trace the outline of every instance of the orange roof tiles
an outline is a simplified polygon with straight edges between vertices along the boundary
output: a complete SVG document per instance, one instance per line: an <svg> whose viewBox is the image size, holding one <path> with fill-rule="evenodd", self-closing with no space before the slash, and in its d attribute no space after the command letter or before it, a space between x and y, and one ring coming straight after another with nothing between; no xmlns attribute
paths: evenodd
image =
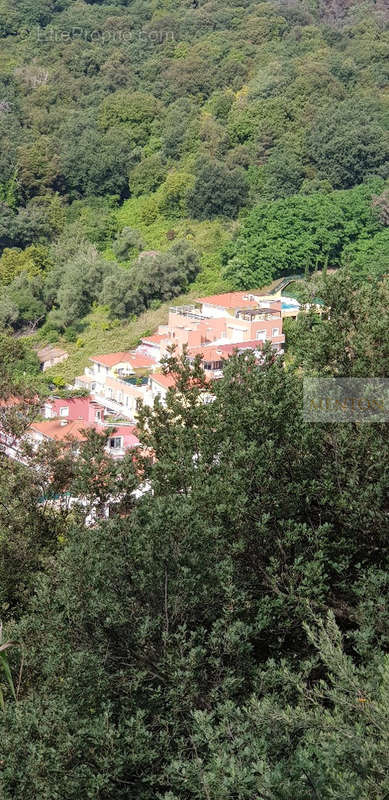
<svg viewBox="0 0 389 800"><path fill-rule="evenodd" d="M111 368L120 363L129 363L133 369L146 367L150 367L155 363L146 355L136 353L132 353L128 351L122 351L124 352L119 352L94 356L89 359L92 361Z"/></svg>
<svg viewBox="0 0 389 800"><path fill-rule="evenodd" d="M162 334L155 333L155 334L145 337L142 338L142 342L149 343L158 344L165 339L168 338L168 333Z"/></svg>
<svg viewBox="0 0 389 800"><path fill-rule="evenodd" d="M199 298L195 301L205 304L213 305L225 308L255 308L258 306L258 302L244 299L253 292L243 291L237 291L228 293L220 294Z"/></svg>
<svg viewBox="0 0 389 800"><path fill-rule="evenodd" d="M53 419L40 422L33 422L29 429L41 433L46 437L58 441L66 442L69 439L74 439L78 441L85 441L86 437L83 431L90 426L83 420L77 420L63 424L63 420L59 419Z"/></svg>
<svg viewBox="0 0 389 800"><path fill-rule="evenodd" d="M163 387L168 388L172 387L176 385L176 380L173 375L169 373L167 374L160 373L156 373L151 376L151 380L157 383Z"/></svg>
<svg viewBox="0 0 389 800"><path fill-rule="evenodd" d="M206 362L217 362L222 360L223 356L222 352L218 346L214 346L202 345L204 346L193 347L189 348L188 355L192 357L199 355L203 356L203 360Z"/></svg>

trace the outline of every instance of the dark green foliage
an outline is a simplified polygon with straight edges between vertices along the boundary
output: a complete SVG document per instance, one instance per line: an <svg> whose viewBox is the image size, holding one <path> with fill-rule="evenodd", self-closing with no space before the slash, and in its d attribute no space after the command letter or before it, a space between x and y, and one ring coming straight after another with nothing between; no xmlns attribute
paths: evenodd
<svg viewBox="0 0 389 800"><path fill-rule="evenodd" d="M64 127L63 134L63 143L60 155L60 164L66 191L70 194L71 198L77 198L81 196L108 195L118 195L123 199L128 193L127 173L131 162L131 141L126 132L119 129L113 129L106 133L101 132L97 127L93 115L75 115L69 118Z"/></svg>
<svg viewBox="0 0 389 800"><path fill-rule="evenodd" d="M187 290L189 285L194 279L199 269L199 263L198 254L187 241L178 241L165 253L146 253L139 256L136 263L129 269L117 268L105 279L101 296L102 302L109 306L112 317L126 317L139 313L150 306L153 301L168 300Z"/></svg>
<svg viewBox="0 0 389 800"><path fill-rule="evenodd" d="M388 162L387 61L387 21L379 3L331 2L329 6L309 0L294 3L245 0L242 6L214 0L212 7L187 1L154 7L150 0L75 3L70 0L0 0L0 30L4 55L0 70L0 249L47 242L72 236L73 224L78 223L85 237L100 251L110 250L122 226L141 227L145 249L162 248L165 222L191 218L202 223L219 216L227 231L235 230L235 218L246 210L266 202L265 214L273 215L272 201L287 199L286 217L295 226L295 195L349 190L374 176L386 179ZM255 271L238 252L239 268L225 273L231 287L267 281L294 261L288 245L277 247L271 258L266 241L255 247ZM338 246L329 247L326 230L324 243L319 235L313 246L297 243L297 262L302 254L307 272L317 262L317 248L323 247L318 262L334 257L338 266ZM196 226L196 246L205 269L205 260L220 263L219 252L207 243L202 226ZM12 323L26 312L6 294L1 298L1 318ZM362 276L369 272L374 260L362 251L348 257ZM372 248L381 265L384 257L380 240ZM129 216L116 209L130 198ZM286 238L281 221L278 240ZM384 198L380 218L385 225ZM136 250L119 257L136 257ZM46 312L58 299L51 297ZM215 288L222 278L215 273ZM271 230L271 243L278 231ZM49 297L50 285L43 292ZM89 299L78 310L88 307Z"/></svg>
<svg viewBox="0 0 389 800"><path fill-rule="evenodd" d="M221 163L207 160L202 160L197 166L194 186L189 192L187 200L188 208L192 216L199 219L205 219L217 216L225 216L234 217L247 200L248 184L244 171L238 168L230 170Z"/></svg>
<svg viewBox="0 0 389 800"><path fill-rule="evenodd" d="M97 525L85 530L81 516L67 519L66 541L37 584L30 610L8 634L24 645L24 667L16 704L5 686L2 787L5 800L73 797L200 800L251 799L256 796L278 800L315 798L384 798L387 791L387 657L384 652L388 644L386 463L388 443L384 425L323 425L305 422L302 415L302 378L269 353L260 367L252 355L235 356L228 362L223 379L213 386L214 402L202 404L199 393L206 385L200 366L171 360L167 366L177 374L177 390L169 393L166 404L141 411L139 429L146 451L135 466L131 459L111 469L102 449L102 437L90 436L70 485L98 509ZM356 316L370 301L374 327L387 305L387 286L375 294L349 293L342 320L344 331L353 337ZM348 374L372 373L387 356L382 342L373 350L363 338L351 339ZM328 324L328 361L312 358L316 371L333 367L333 330L338 326L347 288L329 278L325 300L333 299L334 317ZM98 518L107 497L120 499L119 514L107 522ZM153 489L135 504L130 494L139 479L147 479ZM11 673L17 675L21 656L9 654Z"/></svg>
<svg viewBox="0 0 389 800"><path fill-rule="evenodd" d="M139 232L126 226L117 237L113 245L113 250L118 261L125 261L129 259L138 251L142 248L142 240Z"/></svg>
<svg viewBox="0 0 389 800"><path fill-rule="evenodd" d="M389 134L374 119L374 113L368 107L354 102L330 106L320 115L308 137L308 152L320 178L329 180L335 189L342 188L347 189L361 182L370 175L378 174L388 178L389 168Z"/></svg>
<svg viewBox="0 0 389 800"><path fill-rule="evenodd" d="M279 275L296 273L329 267L336 267L353 259L355 272L359 270L353 247L363 247L363 242L370 242L372 236L378 235L381 227L378 216L372 209L372 194L381 182L373 181L349 191L342 191L325 194L317 192L311 195L295 195L287 199L259 205L248 215L241 232L224 255L225 275L236 288L250 288L264 285ZM375 273L382 274L382 265Z"/></svg>
<svg viewBox="0 0 389 800"><path fill-rule="evenodd" d="M373 278L356 291L356 287L361 281L361 274L342 270L329 279L312 279L307 285L304 300L310 302L319 296L324 303L324 309L331 308L329 320L326 313L321 320L316 313L300 314L296 322L290 323L287 334L289 352L294 358L296 365L302 366L305 370L344 377L361 377L372 376L384 378L387 372L389 357L389 345L387 331L388 281L381 282Z"/></svg>
<svg viewBox="0 0 389 800"><path fill-rule="evenodd" d="M166 175L167 169L159 153L155 153L147 158L145 158L131 170L129 177L129 185L131 194L136 196L156 190Z"/></svg>
<svg viewBox="0 0 389 800"><path fill-rule="evenodd" d="M302 157L284 147L275 147L265 167L266 184L266 192L269 194L270 198L285 197L296 194L301 188L305 175L305 171Z"/></svg>
<svg viewBox="0 0 389 800"><path fill-rule="evenodd" d="M43 294L43 282L41 276L29 277L25 273L13 279L14 280L8 288L6 295L18 310L18 316L17 320L18 325L25 325L30 322L35 327L44 320L47 309Z"/></svg>
<svg viewBox="0 0 389 800"><path fill-rule="evenodd" d="M263 366L243 355L230 360L209 404L199 401L205 378L198 365L169 363L178 373L179 391L170 393L166 404L142 412L139 425L144 455L115 465L104 452L105 436L92 432L78 459L49 445L20 465L0 454L0 609L7 626L2 639L21 643L7 652L17 703L2 673L0 783L3 800L384 800L388 797L388 582L387 425L307 425L301 414L303 374L388 375L387 326L388 288L379 278L387 270L388 36L384 3L369 1L203 3L112 0L0 0L1 65L0 70L0 247L26 249L32 244L48 247L51 264L35 275L8 256L10 283L0 296L0 323L21 329L48 313L46 332L67 329L73 339L94 302L106 302L112 316L126 317L187 290L198 273L201 255L182 238L192 226L201 242L208 218L223 217L222 226L237 233L223 260L230 288L254 288L278 275L344 266L337 276L307 285L307 301L318 294L331 309L330 318L310 313L287 325L287 363L269 353ZM31 401L41 387L37 357L22 341L0 334L1 399L19 393L31 403L11 413L0 409L5 432L22 432L32 416ZM137 258L139 247L155 248L156 228L179 230L174 247ZM56 510L49 500L66 492L85 499L82 508ZM116 209L131 194L131 233ZM130 261L126 267L106 261L100 253L113 244L118 258ZM146 479L152 489L135 504L132 490ZM103 508L109 499L117 513L106 521ZM143 245L133 234L142 219ZM88 510L96 524L85 527ZM232 223L247 208L245 220Z"/></svg>

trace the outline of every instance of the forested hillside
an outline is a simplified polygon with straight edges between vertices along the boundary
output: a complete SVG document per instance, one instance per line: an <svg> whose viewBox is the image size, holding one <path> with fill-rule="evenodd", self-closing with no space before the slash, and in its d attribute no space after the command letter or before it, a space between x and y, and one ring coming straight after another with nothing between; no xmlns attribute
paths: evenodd
<svg viewBox="0 0 389 800"><path fill-rule="evenodd" d="M0 604L4 624L0 654L0 792L3 800L386 800L389 791L388 530L388 449L387 422L331 424L305 421L302 412L303 375L382 376L388 375L388 280L354 289L351 277L339 272L313 287L332 308L330 321L312 312L300 317L292 349L294 364L289 367L271 352L259 367L253 353L232 357L213 389L214 403L198 402L206 378L199 365L172 359L167 366L177 374L177 391L169 392L166 403L141 411L138 428L144 450L117 463L104 450L104 437L92 430L78 457L54 442L45 443L22 464L0 456ZM22 387L29 349L13 338L0 338L0 398ZM84 502L59 512L51 501L66 491ZM145 479L151 489L136 500L132 491ZM106 520L103 507L110 497L115 512ZM96 523L86 528L85 519L93 507Z"/></svg>
<svg viewBox="0 0 389 800"><path fill-rule="evenodd" d="M0 159L0 323L20 330L32 325L41 329L42 339L54 340L69 326L76 339L80 322L95 303L106 306L112 317L127 318L195 286L208 290L259 286L284 273L348 265L358 282L385 273L389 249L388 212L389 119L388 14L386 3L309 0L256 2L249 0L151 0L84 2L69 0L0 0L0 129L2 145Z"/></svg>
<svg viewBox="0 0 389 800"><path fill-rule="evenodd" d="M387 0L100 0L0 0L0 721L0 800L389 800L388 434L385 416L328 424L303 415L304 379L311 376L384 379L389 373L389 36ZM138 409L136 448L116 460L106 449L113 427L91 425L76 442L66 437L66 409L59 407L61 438L19 440L39 413L48 389L32 344L69 342L67 382L93 353L133 346L147 327L164 323L170 298L220 290L258 288L286 274L306 276L297 289L306 305L297 320L285 319L286 355L263 344L263 359L252 349L231 355L214 383L202 369L201 357L171 356L163 365L170 387L165 398Z"/></svg>

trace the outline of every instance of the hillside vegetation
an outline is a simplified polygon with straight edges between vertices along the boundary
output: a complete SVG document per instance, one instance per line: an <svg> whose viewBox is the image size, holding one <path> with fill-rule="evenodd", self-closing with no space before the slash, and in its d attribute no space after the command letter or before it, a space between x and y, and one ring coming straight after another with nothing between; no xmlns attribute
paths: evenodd
<svg viewBox="0 0 389 800"><path fill-rule="evenodd" d="M371 424L342 417L336 425L303 414L304 376L383 377L388 374L389 342L387 335L388 279L356 287L346 270L309 283L331 310L330 320L312 311L299 317L290 342L288 365L270 351L259 366L253 353L232 356L212 388L214 402L199 402L199 392L210 387L200 365L171 359L167 367L176 373L178 391L170 391L165 402L141 410L137 428L144 449L117 462L104 451L107 435L91 430L78 455L57 442L45 442L22 464L0 455L0 601L4 625L0 663L1 798L5 800L319 800L387 800L389 789L389 728L388 467L387 413ZM0 336L0 397L19 389L32 359L25 342ZM83 501L69 508L52 501L66 493ZM152 491L133 493L144 482ZM22 424L20 413L7 424ZM93 514L94 525L85 526L87 515ZM105 516L106 503L111 502L111 518Z"/></svg>
<svg viewBox="0 0 389 800"><path fill-rule="evenodd" d="M2 141L0 168L0 324L21 331L34 325L44 341L56 341L69 327L75 340L82 333L80 322L96 303L108 307L111 318L132 319L157 303L187 292L194 283L203 292L262 285L283 274L347 265L358 283L387 270L389 205L387 184L389 159L388 18L386 3L308 0L256 2L248 0L158 0L84 2L71 0L0 0L0 130Z"/></svg>

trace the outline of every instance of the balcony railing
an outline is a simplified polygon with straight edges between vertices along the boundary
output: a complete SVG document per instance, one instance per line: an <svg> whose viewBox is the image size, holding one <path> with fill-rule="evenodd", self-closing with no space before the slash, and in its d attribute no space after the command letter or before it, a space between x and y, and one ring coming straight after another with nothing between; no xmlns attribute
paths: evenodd
<svg viewBox="0 0 389 800"><path fill-rule="evenodd" d="M107 409L114 412L119 414L127 418L132 421L134 421L134 414L131 408L123 403L119 402L112 398L107 397L93 392L93 399Z"/></svg>
<svg viewBox="0 0 389 800"><path fill-rule="evenodd" d="M190 319L199 321L209 319L209 317L202 314L200 312L195 306L183 305L183 306L174 307L174 306L170 307L169 311L173 313Z"/></svg>

